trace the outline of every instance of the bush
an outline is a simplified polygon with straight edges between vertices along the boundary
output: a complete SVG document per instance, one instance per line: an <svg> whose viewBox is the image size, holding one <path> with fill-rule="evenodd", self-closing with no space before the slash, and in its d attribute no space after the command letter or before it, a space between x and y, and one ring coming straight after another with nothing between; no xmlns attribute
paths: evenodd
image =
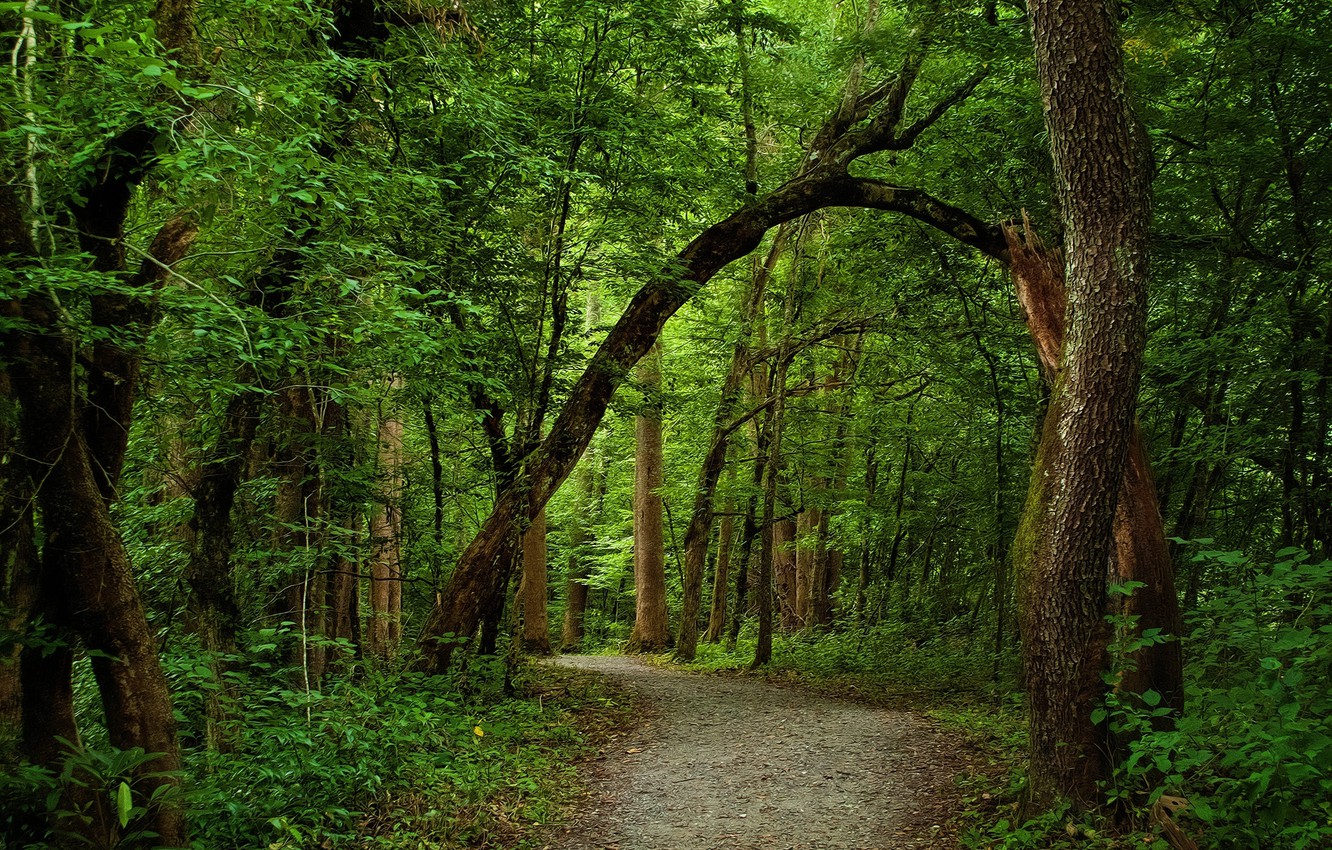
<svg viewBox="0 0 1332 850"><path fill-rule="evenodd" d="M1186 710L1175 731L1153 732L1146 728L1143 712L1120 711L1120 724L1135 724L1143 733L1132 745L1119 777L1129 789L1155 785L1154 797L1165 791L1187 797L1194 817L1204 824L1207 845L1218 850L1265 848L1297 850L1332 846L1332 671L1332 561L1314 562L1300 549L1279 551L1277 562L1263 566L1236 552L1204 551L1196 559L1224 571L1231 579L1207 594L1186 618Z"/></svg>

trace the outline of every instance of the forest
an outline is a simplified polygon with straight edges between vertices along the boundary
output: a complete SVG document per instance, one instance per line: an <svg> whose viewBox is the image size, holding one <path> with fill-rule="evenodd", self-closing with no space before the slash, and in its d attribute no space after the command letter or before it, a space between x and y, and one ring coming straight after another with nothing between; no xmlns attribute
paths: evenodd
<svg viewBox="0 0 1332 850"><path fill-rule="evenodd" d="M1327 0L16 0L0 8L0 664L0 848L576 848L550 830L576 831L589 760L639 752L649 686L595 672L595 661L688 690L769 686L882 708L966 758L927 763L940 806L931 838L820 845L787 835L705 847L1209 848L1307 850L1332 847L1332 21ZM820 818L896 817L912 787L884 779L859 814L829 803ZM750 706L715 721L737 736L783 722ZM618 836L625 849L680 846Z"/></svg>

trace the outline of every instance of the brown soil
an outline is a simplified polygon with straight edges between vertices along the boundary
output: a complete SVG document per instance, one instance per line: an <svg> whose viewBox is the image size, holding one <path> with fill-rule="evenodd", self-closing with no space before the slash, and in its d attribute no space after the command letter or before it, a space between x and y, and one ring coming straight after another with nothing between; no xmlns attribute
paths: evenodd
<svg viewBox="0 0 1332 850"><path fill-rule="evenodd" d="M637 695L642 722L606 747L587 773L591 792L572 822L551 839L550 850L873 850L956 846L942 825L956 798L952 780L961 767L959 741L948 738L916 714L870 707L746 678L712 677L657 668L627 657L565 656L554 663L605 674Z"/></svg>

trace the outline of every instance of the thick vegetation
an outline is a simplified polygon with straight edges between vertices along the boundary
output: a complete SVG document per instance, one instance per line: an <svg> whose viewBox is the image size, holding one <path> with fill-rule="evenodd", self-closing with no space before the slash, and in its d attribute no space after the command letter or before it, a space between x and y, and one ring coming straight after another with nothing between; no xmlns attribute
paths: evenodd
<svg viewBox="0 0 1332 850"><path fill-rule="evenodd" d="M1049 24L1047 2L671 0L517 2L25 0L0 4L8 63L0 87L0 810L0 846L407 847L520 842L559 810L590 727L619 719L617 697L521 664L522 655L631 647L710 667L762 665L901 698L989 734L1005 773L977 787L966 838L976 847L1084 844L1313 848L1332 842L1332 730L1326 684L1332 673L1332 141L1331 6L1318 0L1091 3L1106 87L1060 74L1077 22ZM1102 108L1103 134L1067 115Z"/></svg>

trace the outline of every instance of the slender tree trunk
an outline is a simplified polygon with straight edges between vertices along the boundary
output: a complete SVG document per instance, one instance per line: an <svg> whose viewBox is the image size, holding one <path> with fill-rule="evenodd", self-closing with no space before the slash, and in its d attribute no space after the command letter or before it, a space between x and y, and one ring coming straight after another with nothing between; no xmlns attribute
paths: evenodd
<svg viewBox="0 0 1332 850"><path fill-rule="evenodd" d="M588 566L582 549L592 538L592 516L600 516L601 487L604 478L598 473L598 459L595 445L590 442L577 467L579 507L570 536L571 549L566 592L566 607L562 630L561 649L565 652L576 652L580 650L584 634L584 623L589 591L587 584ZM602 319L600 292L594 285L587 292L584 332L589 337L600 327Z"/></svg>
<svg viewBox="0 0 1332 850"><path fill-rule="evenodd" d="M566 588L566 606L561 637L561 651L571 653L580 651L585 631L584 625L589 592L586 580L588 573L586 560L580 549L588 543L589 537L581 519L576 519L570 535L570 544L571 548L568 577Z"/></svg>
<svg viewBox="0 0 1332 850"><path fill-rule="evenodd" d="M443 469L438 431L433 412L433 400L428 397L423 400L424 419L431 453L433 508L434 506L433 523L434 540L437 548L443 548L443 516L444 512Z"/></svg>
<svg viewBox="0 0 1332 850"><path fill-rule="evenodd" d="M1104 620L1107 568L1132 427L1145 333L1149 185L1141 130L1128 107L1117 26L1118 4L1110 0L1080 3L1034 0L1030 5L1036 58L1067 241L1068 320L1061 361L1015 549L1019 572L1022 634L1030 716L1031 761L1028 792L1031 805L1043 809L1062 796L1081 806L1093 806L1108 769L1104 736L1090 717L1102 693L1108 631Z"/></svg>
<svg viewBox="0 0 1332 850"><path fill-rule="evenodd" d="M269 612L279 623L291 623L287 649L288 661L303 686L314 687L322 670L322 649L309 639L314 635L322 635L325 594L322 590L322 576L317 569L318 547L315 540L321 504L319 467L315 444L319 426L312 389L302 380L279 391L283 433L274 462L278 478L275 512L275 550L282 561L278 588Z"/></svg>
<svg viewBox="0 0 1332 850"><path fill-rule="evenodd" d="M546 512L542 509L523 536L522 552L523 556L523 576L521 585L522 629L522 643L524 651L530 654L547 655L551 653L547 607L547 534Z"/></svg>
<svg viewBox="0 0 1332 850"><path fill-rule="evenodd" d="M779 534L776 516L778 501L778 483L783 464L781 451L785 419L787 377L791 358L792 334L799 301L798 284L802 236L797 237L795 268L789 280L783 308L783 337L778 349L770 390L774 402L765 424L765 435L761 441L767 448L763 474L763 520L759 577L757 588L758 598L759 629L753 666L757 668L771 661L773 620L773 584L778 561ZM791 572L794 579L794 565L792 561ZM783 528L788 539L791 533ZM778 590L782 586L778 578Z"/></svg>
<svg viewBox="0 0 1332 850"><path fill-rule="evenodd" d="M380 469L382 505L372 517L370 527L373 551L371 569L369 646L372 653L381 658L390 658L396 653L401 613L401 511L403 484L401 468L403 454L401 421L390 415L381 416L378 428L378 460Z"/></svg>
<svg viewBox="0 0 1332 850"><path fill-rule="evenodd" d="M205 741L210 750L225 752L230 750L230 736L226 734L227 703L231 688L227 674L237 649L242 614L236 597L232 561L234 542L232 511L245 468L245 460L255 436L263 397L258 391L242 390L229 400L217 443L203 459L194 491L195 507L189 522L190 555L184 572L188 591L186 624L199 638L214 678L213 687L204 694L206 724Z"/></svg>
<svg viewBox="0 0 1332 850"><path fill-rule="evenodd" d="M662 499L659 491L663 483L662 426L659 395L661 382L660 350L659 346L641 365L641 378L647 392L658 397L649 399L648 409L635 417L636 439L634 496L634 530L636 617L629 641L630 652L653 652L669 647L672 643L666 605L665 558Z"/></svg>
<svg viewBox="0 0 1332 850"><path fill-rule="evenodd" d="M736 645L741 627L752 603L748 596L752 580L751 563L754 552L754 543L760 532L760 503L758 495L752 495L749 500L743 527L740 554L735 581L735 604L727 639L727 649L732 652ZM763 471L766 465L763 448L765 444L761 440L758 444L758 456L754 462L753 485L755 492L761 490Z"/></svg>
<svg viewBox="0 0 1332 850"><path fill-rule="evenodd" d="M700 471L690 523L685 539L685 575L680 638L675 654L678 659L689 662L695 656L698 634L697 618L701 604L704 565L713 521L712 507L716 486L721 474L734 425L732 421L745 379L750 373L750 341L771 275L785 248L789 228L783 227L778 230L765 262L753 266L749 284L741 306L741 326L733 348L731 364L722 386L709 447Z"/></svg>
<svg viewBox="0 0 1332 850"><path fill-rule="evenodd" d="M867 515L860 524L860 550L858 583L855 605L857 621L864 626L868 612L867 592L871 581L873 561L872 552L874 547L871 541L872 524ZM878 483L879 463L874 445L866 446L865 455L866 462L865 483L866 492L865 503L868 513L874 510Z"/></svg>
<svg viewBox="0 0 1332 850"><path fill-rule="evenodd" d="M733 501L726 504L718 535L716 560L714 569L713 592L710 609L709 624L704 638L707 643L717 643L721 641L725 628L728 603L728 594L729 568L734 539L734 519L735 505Z"/></svg>
<svg viewBox="0 0 1332 850"><path fill-rule="evenodd" d="M793 633L801 627L797 611L797 558L796 542L798 530L796 519L784 518L775 521L773 529L773 579L775 592L777 624L783 633ZM776 480L780 483L781 477L779 472Z"/></svg>

